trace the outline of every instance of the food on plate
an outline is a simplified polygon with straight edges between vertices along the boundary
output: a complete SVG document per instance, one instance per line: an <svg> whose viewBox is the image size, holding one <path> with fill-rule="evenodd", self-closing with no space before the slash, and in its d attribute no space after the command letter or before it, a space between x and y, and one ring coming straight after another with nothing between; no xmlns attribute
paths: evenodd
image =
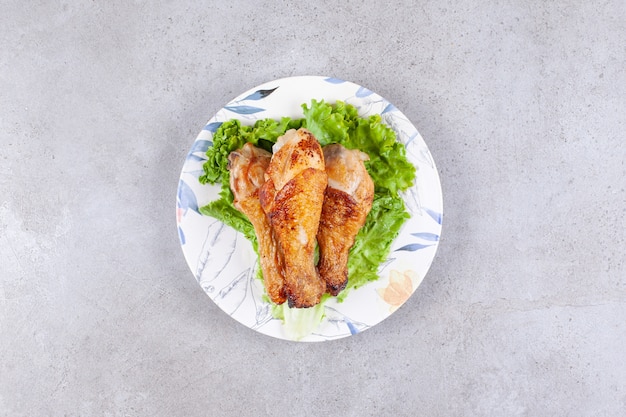
<svg viewBox="0 0 626 417"><path fill-rule="evenodd" d="M363 162L369 159L368 155L358 150L349 150L339 144L332 144L324 147L323 151L328 182L325 195L317 238L320 257L318 266L320 275L325 282L329 293L335 296L344 289L348 281L348 257L356 236L363 225L371 209L374 196L374 184L365 167Z"/></svg>
<svg viewBox="0 0 626 417"><path fill-rule="evenodd" d="M230 173L230 188L234 196L233 205L246 216L252 224L258 243L259 260L266 290L268 296L273 303L280 304L286 300L284 285L282 258L279 253L272 231L269 220L262 208L259 197L260 191L265 182L265 173L269 165L272 154L247 142L243 147L230 153L228 159L228 166Z"/></svg>
<svg viewBox="0 0 626 417"><path fill-rule="evenodd" d="M304 129L295 130L291 129L279 138L273 148L274 152L265 176L266 180L260 192L261 206L266 213L283 257L284 267L285 290L289 306L298 308L311 307L319 303L326 286L316 269L315 260L316 236L319 224L327 181L322 150L320 144L311 133Z"/></svg>
<svg viewBox="0 0 626 417"><path fill-rule="evenodd" d="M229 154L249 143L270 152L277 139L291 129L306 128L317 140L322 148L337 143L347 148L365 153L369 159L362 161L375 186L371 208L349 251L347 266L348 274L348 285L336 297L322 296L321 302L313 308L301 309L289 308L289 302L280 304L272 302L272 315L284 321L286 329L293 329L303 335L312 330L312 323L318 323L323 314L323 306L326 300L335 298L339 302L343 301L353 290L378 279L378 269L388 257L393 241L409 216L400 193L406 191L414 182L417 168L407 160L405 146L397 140L395 131L383 122L383 118L379 113L362 118L355 107L342 101L337 101L333 104L313 99L310 104L302 104L303 118L259 119L252 125L243 124L241 120L231 119L222 123L212 136L212 145L207 149L203 172L198 179L202 183L221 183L219 198L199 208L201 214L213 217L242 233L250 240L255 251L260 254L260 246L253 226L247 216L234 206L234 194L230 187ZM259 271L265 272L262 266ZM279 248L278 240L274 240Z"/></svg>

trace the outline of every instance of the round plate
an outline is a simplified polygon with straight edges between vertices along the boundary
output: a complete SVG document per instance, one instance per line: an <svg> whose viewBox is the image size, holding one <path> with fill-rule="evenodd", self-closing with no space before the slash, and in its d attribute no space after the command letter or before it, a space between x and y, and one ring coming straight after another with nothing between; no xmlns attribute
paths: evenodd
<svg viewBox="0 0 626 417"><path fill-rule="evenodd" d="M355 105L361 117L380 113L384 122L396 132L398 140L406 146L408 159L417 167L416 183L403 196L410 218L404 225L393 244L389 257L379 268L379 279L349 293L344 302L340 303L331 298L325 305L325 316L318 329L300 341L321 341L346 337L370 328L388 317L410 297L425 276L436 253L442 224L442 196L440 183L435 163L424 141L414 126L398 109L376 93L353 83L333 78L314 76L299 76L268 82L243 93L216 113L198 135L187 156L180 177L177 196L177 222L181 246L188 265L202 288L222 310L244 325L261 333L281 339L288 339L282 322L272 317L270 305L265 301L263 284L256 276L256 256L249 241L236 231L213 218L199 214L199 208L218 198L219 185L203 185L199 182L206 151L212 144L212 136L221 123L234 118L240 119L243 124L252 124L259 119L288 117L303 118L301 105L314 99L334 103L339 100Z"/></svg>

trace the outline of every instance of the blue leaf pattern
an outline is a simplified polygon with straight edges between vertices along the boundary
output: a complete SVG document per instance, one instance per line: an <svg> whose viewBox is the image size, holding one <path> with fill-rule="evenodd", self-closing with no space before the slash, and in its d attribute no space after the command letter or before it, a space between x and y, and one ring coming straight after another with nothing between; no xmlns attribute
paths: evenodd
<svg viewBox="0 0 626 417"><path fill-rule="evenodd" d="M275 87L275 88L267 90L258 90L255 92L249 95L242 100L260 100L268 96L275 91L278 87Z"/></svg>
<svg viewBox="0 0 626 417"><path fill-rule="evenodd" d="M442 224L442 218L441 214L436 212L432 210L427 208L423 208L424 211L439 224Z"/></svg>
<svg viewBox="0 0 626 417"><path fill-rule="evenodd" d="M183 172L192 176L196 178L198 178L202 175L204 174L204 170L191 170L189 171L183 171ZM202 159L203 163L206 159Z"/></svg>
<svg viewBox="0 0 626 417"><path fill-rule="evenodd" d="M198 140L196 141L195 141L189 153L190 154L196 153L197 152L206 153L207 149L213 144L212 141L206 140Z"/></svg>
<svg viewBox="0 0 626 417"><path fill-rule="evenodd" d="M355 335L355 334L359 333L359 330L355 327L353 323L352 323L348 320L345 321L345 322L348 327L350 331L351 335Z"/></svg>
<svg viewBox="0 0 626 417"><path fill-rule="evenodd" d="M178 207L186 211L188 209L198 212L198 206L196 197L193 191L189 185L184 182L185 181L180 180L178 190Z"/></svg>
<svg viewBox="0 0 626 417"><path fill-rule="evenodd" d="M202 162L208 160L205 157L193 154L188 154L186 160L191 160L199 162Z"/></svg>
<svg viewBox="0 0 626 417"><path fill-rule="evenodd" d="M209 132L215 133L220 126L221 126L222 122L213 122L208 124L202 129L204 130L211 131Z"/></svg>
<svg viewBox="0 0 626 417"><path fill-rule="evenodd" d="M408 148L411 144L417 137L418 136L417 132L415 132L408 138L405 144L406 147Z"/></svg>
<svg viewBox="0 0 626 417"><path fill-rule="evenodd" d="M406 245L396 250L397 251L411 251L411 252L429 247L433 245L434 244L429 244L427 245L415 243L416 244L412 244Z"/></svg>
<svg viewBox="0 0 626 417"><path fill-rule="evenodd" d="M431 233L424 232L422 233L411 233L412 236L425 240L430 241L438 241L439 239L439 235Z"/></svg>
<svg viewBox="0 0 626 417"><path fill-rule="evenodd" d="M395 111L397 110L395 106L393 104L389 103L384 109L381 113L382 114L386 114L384 113Z"/></svg>
<svg viewBox="0 0 626 417"><path fill-rule="evenodd" d="M242 114L247 115L256 113L264 111L266 109L251 106L241 105L239 106L227 106L223 108L225 109L238 114Z"/></svg>
<svg viewBox="0 0 626 417"><path fill-rule="evenodd" d="M181 242L182 245L185 245L186 241L184 233L181 227L179 226L178 228L179 238Z"/></svg>
<svg viewBox="0 0 626 417"><path fill-rule="evenodd" d="M355 94L355 96L361 98L366 97L374 93L370 90L364 87L360 87Z"/></svg>
<svg viewBox="0 0 626 417"><path fill-rule="evenodd" d="M353 335L363 331L369 328L370 326L366 324L352 319L347 316L341 312L327 305L325 308L325 316L327 321L332 324L338 329L345 328L341 325L345 325L348 329L351 335ZM323 335L328 338L332 337L329 335ZM318 333L322 335L324 334Z"/></svg>
<svg viewBox="0 0 626 417"><path fill-rule="evenodd" d="M329 77L330 78L326 78L324 81L334 84L340 84L345 82L346 81L337 78Z"/></svg>

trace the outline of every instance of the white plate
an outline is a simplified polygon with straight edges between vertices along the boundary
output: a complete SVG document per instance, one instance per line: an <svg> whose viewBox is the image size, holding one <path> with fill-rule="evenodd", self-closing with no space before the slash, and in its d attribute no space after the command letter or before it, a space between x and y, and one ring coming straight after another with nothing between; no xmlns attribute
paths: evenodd
<svg viewBox="0 0 626 417"><path fill-rule="evenodd" d="M435 163L424 141L414 126L399 110L382 97L365 88L350 82L320 76L302 76L281 79L263 84L241 94L214 115L199 134L186 158L180 177L177 196L177 221L181 245L185 258L201 287L222 310L244 325L261 333L281 339L288 339L281 321L272 317L270 305L263 301L264 288L262 282L256 278L256 256L249 241L231 228L212 218L199 214L198 208L218 198L219 185L201 185L197 179L201 174L207 148L212 145L212 135L222 122L235 118L240 119L243 124L252 124L258 119L287 117L303 118L301 105L315 99L333 103L338 100L354 105L362 117L380 113L383 121L396 132L398 140L406 146L408 159L418 167L416 184L403 195L407 209L411 215L394 242L388 259L379 270L379 279L349 293L344 302L339 303L332 299L325 304L325 317L318 329L300 341L321 341L346 337L372 327L389 316L411 296L426 274L435 255L439 240L442 220L442 193Z"/></svg>

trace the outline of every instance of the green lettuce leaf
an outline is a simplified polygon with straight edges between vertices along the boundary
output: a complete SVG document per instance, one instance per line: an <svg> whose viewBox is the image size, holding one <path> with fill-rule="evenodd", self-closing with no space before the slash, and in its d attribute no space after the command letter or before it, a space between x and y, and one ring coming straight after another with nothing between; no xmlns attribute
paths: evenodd
<svg viewBox="0 0 626 417"><path fill-rule="evenodd" d="M386 193L376 192L371 210L364 225L359 232L351 249L348 264L348 274L349 278L347 287L338 296L338 301L343 301L348 294L350 289L358 288L367 283L378 279L378 267L387 259L392 244L404 223L410 216L406 211L402 198Z"/></svg>
<svg viewBox="0 0 626 417"><path fill-rule="evenodd" d="M349 149L358 149L368 154L370 159L364 163L375 184L377 190L386 189L395 194L399 191L404 191L411 186L415 177L416 167L407 160L405 146L397 141L395 131L383 123L380 115L373 115L367 118L360 118L355 107L340 101L333 106L322 101L312 100L311 107L304 104L305 125L320 142L322 146L333 143L339 143Z"/></svg>
<svg viewBox="0 0 626 417"><path fill-rule="evenodd" d="M213 145L209 147L206 153L207 160L203 165L204 174L199 177L200 183L204 184L208 183L213 184L217 182L228 185L229 181L228 161L228 157L231 152L242 147L246 142L244 136L249 127L242 126L239 120L234 119L225 122L218 128L213 137Z"/></svg>

